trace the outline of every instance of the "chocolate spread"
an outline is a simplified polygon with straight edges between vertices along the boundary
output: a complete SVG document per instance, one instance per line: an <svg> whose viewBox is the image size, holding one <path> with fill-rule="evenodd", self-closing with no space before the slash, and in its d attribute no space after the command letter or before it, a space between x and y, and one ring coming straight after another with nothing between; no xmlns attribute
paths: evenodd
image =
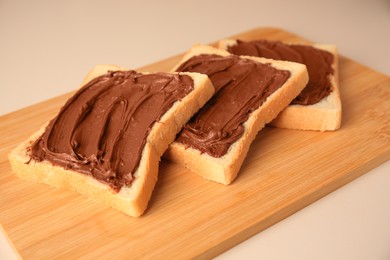
<svg viewBox="0 0 390 260"><path fill-rule="evenodd" d="M132 182L134 173L138 167L143 149L150 129L173 104L184 97L194 89L193 79L187 75L182 75L163 73L143 74L132 71L113 71L93 79L79 90L67 102L56 117L48 124L43 135L36 140L29 149L31 158L37 161L47 160L56 165L85 174L91 175L98 180L111 186L114 191L119 191L123 185L128 185Z"/></svg>
<svg viewBox="0 0 390 260"><path fill-rule="evenodd" d="M185 126L178 136L176 140L181 143L217 158L226 154L231 145L241 137L244 131L244 124L247 120L251 112L255 110L274 92L285 83L290 76L290 72L276 69L269 64L264 64L246 59L241 59L237 56L231 55L224 57L216 55L211 55L203 54L191 58L180 66L176 71L187 71L204 73L208 75L214 86L217 92L213 97Z"/></svg>
<svg viewBox="0 0 390 260"><path fill-rule="evenodd" d="M228 52L238 55L245 55L269 58L273 59L290 61L305 64L307 68L309 76L309 82L303 91L292 102L292 104L311 105L316 103L330 94L332 90L329 76L335 72L332 67L333 59L333 55L326 51L321 50L305 45L288 45L278 41L270 41L262 40L246 42L237 39L237 44L228 47Z"/></svg>

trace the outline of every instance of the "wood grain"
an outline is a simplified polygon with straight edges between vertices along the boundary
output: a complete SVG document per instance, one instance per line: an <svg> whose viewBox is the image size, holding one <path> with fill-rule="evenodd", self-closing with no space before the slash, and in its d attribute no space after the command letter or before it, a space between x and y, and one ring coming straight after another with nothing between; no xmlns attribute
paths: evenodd
<svg viewBox="0 0 390 260"><path fill-rule="evenodd" d="M343 109L343 119L342 128L335 132L316 132L287 130L267 127L258 134L235 182L229 186L209 182L179 166L165 161L161 162L158 182L146 214L140 218L131 218L71 191L53 188L43 184L32 183L16 178L11 171L7 158L8 152L52 117L71 94L67 94L0 117L1 140L0 145L0 222L21 256L31 259L74 258L90 258L100 257L113 258L211 258L272 225L374 168L390 158L390 82L390 78L344 57L340 57L340 80ZM276 28L258 28L235 36L246 40L260 38L297 42L307 42L298 36ZM140 68L145 71L167 71L177 62L180 55Z"/></svg>

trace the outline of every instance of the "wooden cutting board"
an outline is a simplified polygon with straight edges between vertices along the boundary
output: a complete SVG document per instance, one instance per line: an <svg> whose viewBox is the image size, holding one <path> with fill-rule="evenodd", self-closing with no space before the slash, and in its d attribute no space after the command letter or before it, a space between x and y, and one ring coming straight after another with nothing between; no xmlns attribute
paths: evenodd
<svg viewBox="0 0 390 260"><path fill-rule="evenodd" d="M340 60L340 79L343 108L343 121L341 130L333 132L313 132L278 129L268 127L259 133L235 182L228 187L207 181L179 166L165 161L161 162L158 182L145 215L140 218L132 218L76 193L63 189L56 189L43 184L37 184L16 178L11 171L7 158L9 151L26 138L54 115L70 94L64 95L0 117L1 140L0 145L0 222L21 257L51 259L56 257L71 258L87 257L126 258L208 258L216 255L274 224L365 173L390 158L390 78L342 56ZM260 28L234 36L247 40L261 38L294 42L308 42L297 36L277 28ZM141 69L149 71L167 71L180 59L179 55Z"/></svg>

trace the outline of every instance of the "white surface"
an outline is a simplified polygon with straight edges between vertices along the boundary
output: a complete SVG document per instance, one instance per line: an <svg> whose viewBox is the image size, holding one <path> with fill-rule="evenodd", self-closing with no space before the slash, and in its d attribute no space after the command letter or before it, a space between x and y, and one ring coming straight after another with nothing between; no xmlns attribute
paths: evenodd
<svg viewBox="0 0 390 260"><path fill-rule="evenodd" d="M376 169L364 175L293 215L262 232L218 257L219 260L242 259L251 259L251 258L272 260L309 259L322 260L337 259L370 260L381 259L390 260L390 207L389 203L390 193L390 160Z"/></svg>
<svg viewBox="0 0 390 260"><path fill-rule="evenodd" d="M90 68L99 63L110 63L132 68L136 68L185 51L195 43L207 43L254 28L269 26L282 28L316 42L337 44L340 53L380 72L390 75L390 0L345 1L341 0L313 1L306 0L294 1L271 0L267 1L161 1L154 3L143 1L44 1L0 0L0 88L4 94L0 96L0 115L13 111L75 89ZM390 259L390 209L390 162L385 164L308 207L221 255L219 259L248 258L284 259ZM7 250L4 241L0 239L0 259L6 259Z"/></svg>
<svg viewBox="0 0 390 260"><path fill-rule="evenodd" d="M5 260L11 260L18 259L16 252L14 252L9 242L8 238L5 236L3 232L4 232L0 224L0 259Z"/></svg>

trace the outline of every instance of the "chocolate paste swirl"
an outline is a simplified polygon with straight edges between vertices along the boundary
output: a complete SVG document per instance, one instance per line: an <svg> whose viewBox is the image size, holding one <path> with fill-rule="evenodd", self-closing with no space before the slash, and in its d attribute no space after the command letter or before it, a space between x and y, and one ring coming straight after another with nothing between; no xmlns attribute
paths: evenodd
<svg viewBox="0 0 390 260"><path fill-rule="evenodd" d="M226 154L231 145L241 137L244 131L244 123L248 120L250 113L260 107L267 98L281 86L283 85L290 76L290 72L276 69L269 64L264 64L246 59L240 59L238 56L232 55L224 57L216 55L211 55L204 54L192 57L181 65L176 71L187 71L204 73L209 76L217 92L213 97L185 126L178 136L176 140L184 144L188 147L192 147L217 158Z"/></svg>
<svg viewBox="0 0 390 260"><path fill-rule="evenodd" d="M174 103L184 97L193 90L194 84L192 78L187 75L182 75L163 73L143 74L132 71L114 71L95 78L84 86L72 97L66 103L55 118L51 120L42 136L35 141L30 148L30 155L33 160L40 161L46 160L56 165L85 174L91 175L98 180L111 186L116 192L124 185L128 185L132 182L134 173L138 167L148 134L154 123L171 108Z"/></svg>
<svg viewBox="0 0 390 260"><path fill-rule="evenodd" d="M307 45L288 45L278 41L271 41L261 40L246 42L237 39L237 44L228 47L228 52L238 55L245 55L263 57L278 60L285 60L305 64L307 68L309 76L309 82L302 92L292 101L292 104L309 105L315 104L331 93L332 87L329 76L335 72L332 67L333 59L334 59L332 54L326 51L314 48Z"/></svg>

